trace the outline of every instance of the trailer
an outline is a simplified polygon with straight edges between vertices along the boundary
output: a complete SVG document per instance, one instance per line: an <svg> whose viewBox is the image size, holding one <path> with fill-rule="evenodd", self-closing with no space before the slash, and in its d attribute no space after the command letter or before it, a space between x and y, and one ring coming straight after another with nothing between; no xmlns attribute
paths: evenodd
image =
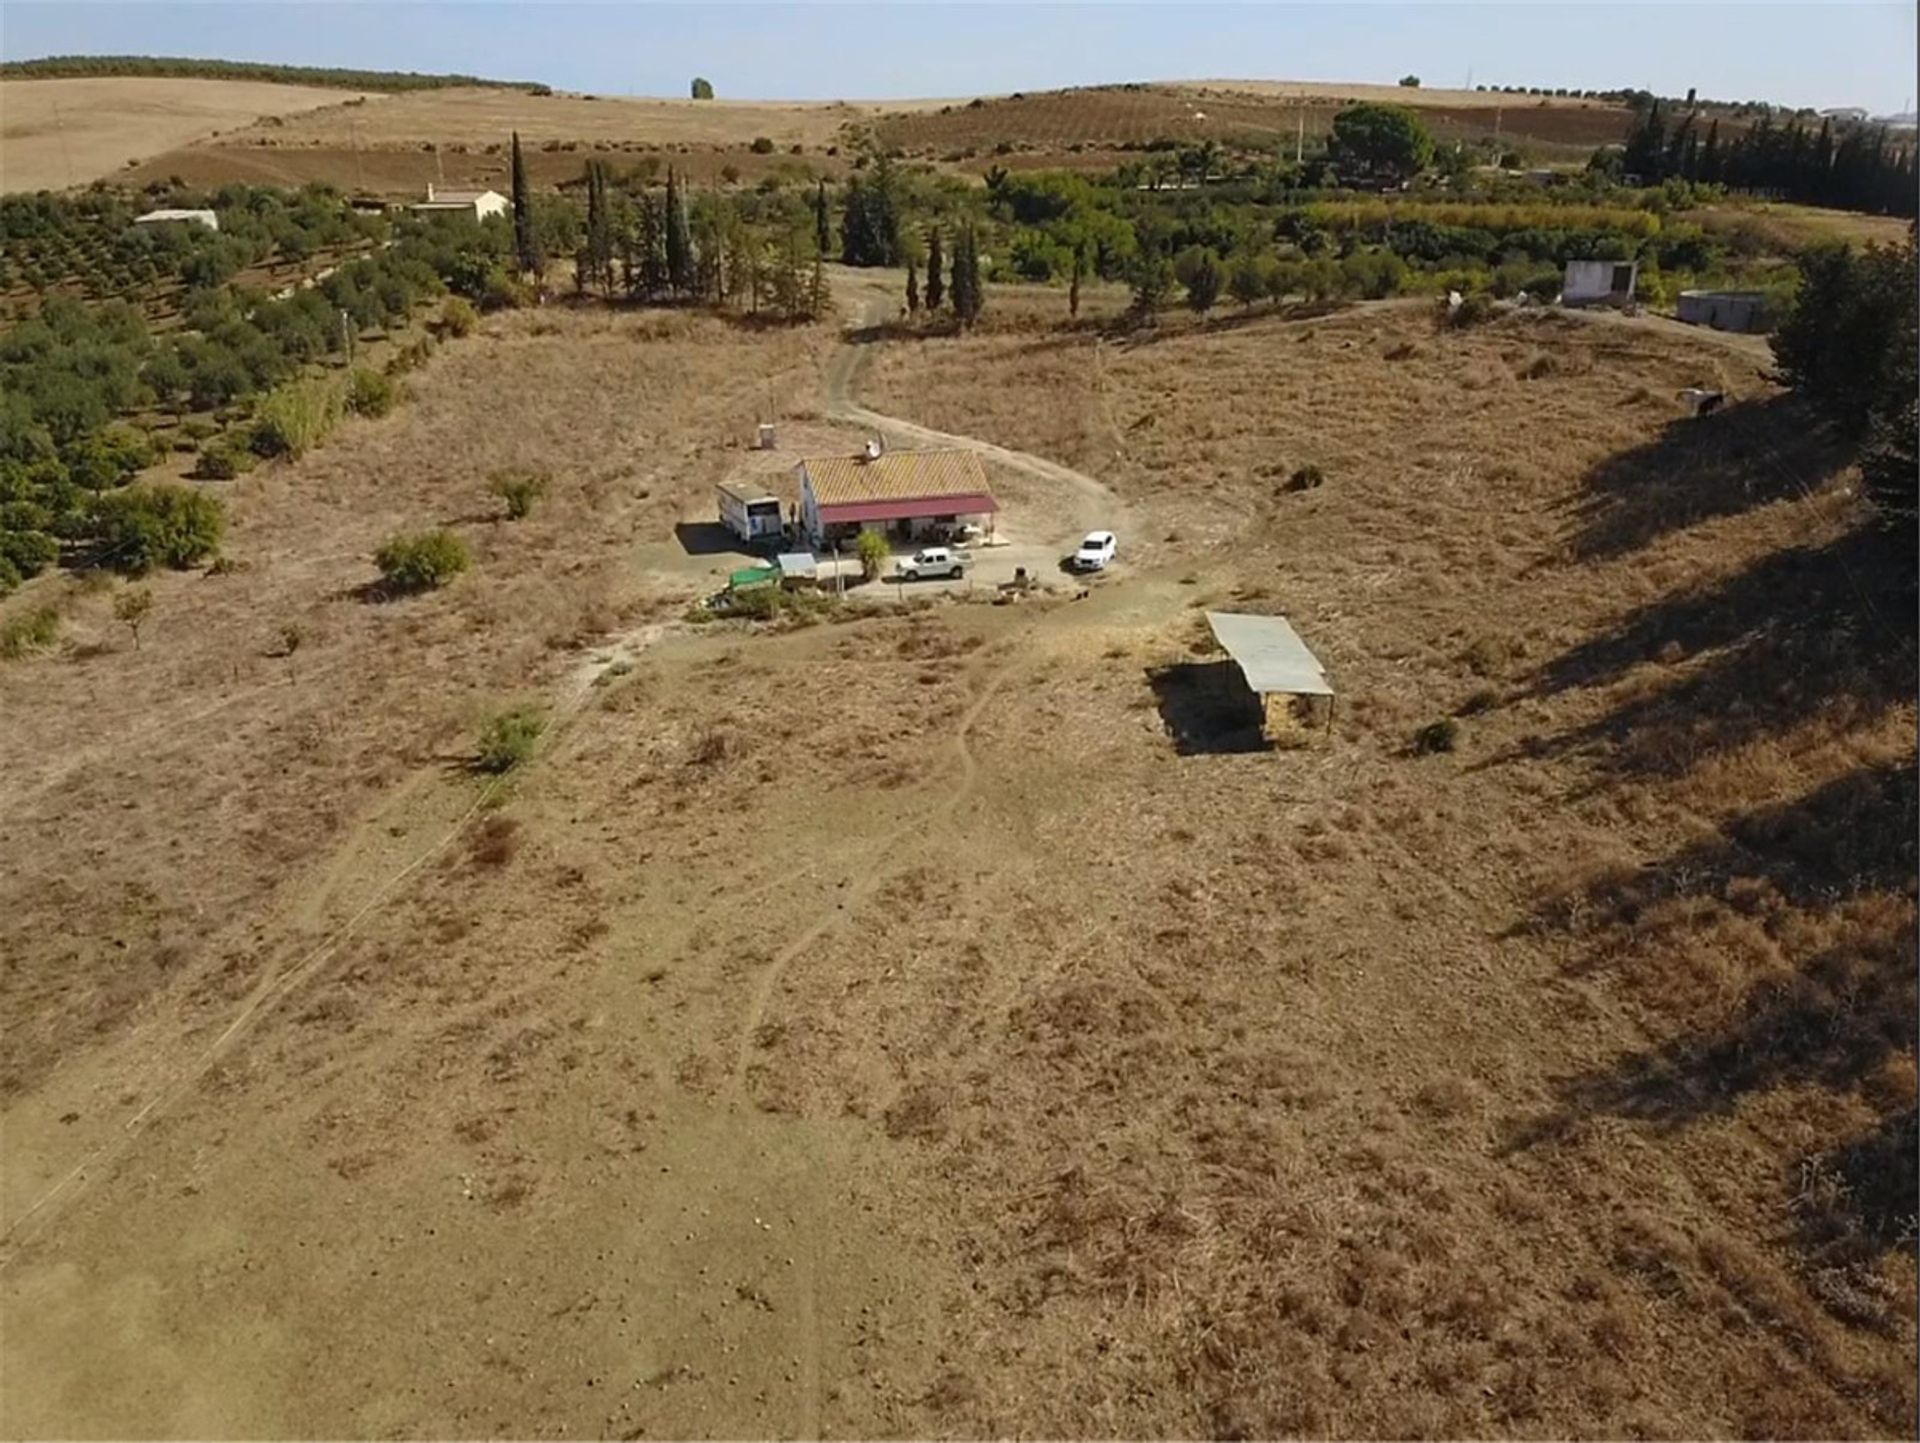
<svg viewBox="0 0 1920 1443"><path fill-rule="evenodd" d="M718 484L719 520L728 532L750 547L782 541L784 534L781 500L763 488L749 482L728 481Z"/></svg>

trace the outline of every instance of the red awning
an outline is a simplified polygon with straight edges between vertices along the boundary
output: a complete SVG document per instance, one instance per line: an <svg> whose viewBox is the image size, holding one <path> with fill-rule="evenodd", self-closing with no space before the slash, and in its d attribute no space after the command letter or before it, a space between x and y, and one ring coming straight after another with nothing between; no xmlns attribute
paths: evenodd
<svg viewBox="0 0 1920 1443"><path fill-rule="evenodd" d="M973 493L930 498L858 502L819 506L819 518L822 525L849 524L953 516L990 514L998 511L997 503L990 493Z"/></svg>

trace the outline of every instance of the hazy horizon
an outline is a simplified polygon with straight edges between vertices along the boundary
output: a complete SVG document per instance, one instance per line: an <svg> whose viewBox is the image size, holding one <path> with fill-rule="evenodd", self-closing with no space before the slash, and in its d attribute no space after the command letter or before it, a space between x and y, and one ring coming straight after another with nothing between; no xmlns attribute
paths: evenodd
<svg viewBox="0 0 1920 1443"><path fill-rule="evenodd" d="M1890 4L1593 5L1573 4L1130 5L538 4L415 3L153 4L38 3L7 3L0 55L13 61L57 54L147 54L370 69L465 73L605 94L683 97L694 74L711 79L721 99L886 101L1142 81L1246 79L1389 85L1411 72L1433 89L1507 84L1590 89L1630 88L1822 108L1858 105L1878 114L1911 108L1916 41L1913 7Z"/></svg>

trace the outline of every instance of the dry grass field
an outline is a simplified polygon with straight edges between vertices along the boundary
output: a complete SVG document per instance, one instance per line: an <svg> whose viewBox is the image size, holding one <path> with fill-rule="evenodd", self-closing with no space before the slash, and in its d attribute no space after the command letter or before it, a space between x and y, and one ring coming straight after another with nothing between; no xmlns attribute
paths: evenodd
<svg viewBox="0 0 1920 1443"><path fill-rule="evenodd" d="M166 78L72 79L0 81L0 192L64 189L115 176L134 162L269 117L282 117L343 102L341 90L254 82Z"/></svg>
<svg viewBox="0 0 1920 1443"><path fill-rule="evenodd" d="M1108 150L1168 138L1191 144L1207 138L1268 146L1301 132L1323 138L1338 110L1357 100L1387 98L1416 108L1435 135L1445 140L1502 134L1545 157L1584 156L1599 145L1623 139L1631 116L1623 107L1600 101L1578 101L1378 87L1258 85L1221 82L1201 85L1141 85L1040 92L929 107L880 119L874 127L884 143L924 157L949 160L993 152L1000 144L1050 154Z"/></svg>
<svg viewBox="0 0 1920 1443"><path fill-rule="evenodd" d="M108 622L108 597L52 578L5 605L61 595L70 637L55 653L1 666L0 953L7 1016L1 1430L10 1435L1063 1435L1886 1436L1914 1429L1912 604L1864 532L1838 456L1800 425L1748 349L1650 326L1539 314L1445 334L1414 304L1107 329L1108 294L1068 329L1056 296L995 291L986 327L964 340L883 334L848 354L827 328L755 332L681 314L519 313L443 350L398 413L237 484L230 573L163 577L138 651ZM789 448L855 443L827 420L845 390L876 410L1053 457L1111 489L1123 560L1081 600L862 608L818 626L689 626L680 613L724 561L676 545L770 408ZM1341 692L1330 733L1258 747L1221 687L1200 609L1286 611ZM388 529L436 520L463 531L479 562L442 594L369 603L367 552ZM467 768L479 716L532 696L556 717L538 755L500 786ZM484 472L523 461L551 468L554 492L525 523L493 518ZM1696 424L1673 393L1723 384L1736 404ZM1415 727L1457 717L1456 750L1414 755Z"/></svg>
<svg viewBox="0 0 1920 1443"><path fill-rule="evenodd" d="M233 180L293 186L315 180L388 194L411 192L431 179L450 184L497 184L504 180L506 136L520 131L536 185L576 179L586 154L633 159L655 154L705 181L729 166L748 183L797 161L816 174L837 175L844 169L838 153L869 127L886 143L933 161L978 171L989 158L1003 164L1113 165L1131 147L1166 137L1190 143L1207 137L1267 144L1304 127L1318 137L1343 103L1382 95L1418 107L1441 138L1502 133L1548 157L1578 157L1625 132L1626 111L1603 102L1492 96L1476 92L1236 81L1081 89L969 100L776 102L547 95L484 86L366 96L226 81L104 79L9 82L5 157L9 190L81 183L123 170L136 184L173 178L209 187ZM60 96L67 149L49 122ZM761 136L775 143L771 156L749 150Z"/></svg>

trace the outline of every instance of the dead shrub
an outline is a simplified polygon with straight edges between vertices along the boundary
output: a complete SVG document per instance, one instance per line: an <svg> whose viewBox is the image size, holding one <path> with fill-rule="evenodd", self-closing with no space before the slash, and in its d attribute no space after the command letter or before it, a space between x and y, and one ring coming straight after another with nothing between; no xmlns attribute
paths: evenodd
<svg viewBox="0 0 1920 1443"><path fill-rule="evenodd" d="M519 824L516 820L495 814L487 818L473 834L469 847L469 858L476 867L501 868L511 862L520 848Z"/></svg>

